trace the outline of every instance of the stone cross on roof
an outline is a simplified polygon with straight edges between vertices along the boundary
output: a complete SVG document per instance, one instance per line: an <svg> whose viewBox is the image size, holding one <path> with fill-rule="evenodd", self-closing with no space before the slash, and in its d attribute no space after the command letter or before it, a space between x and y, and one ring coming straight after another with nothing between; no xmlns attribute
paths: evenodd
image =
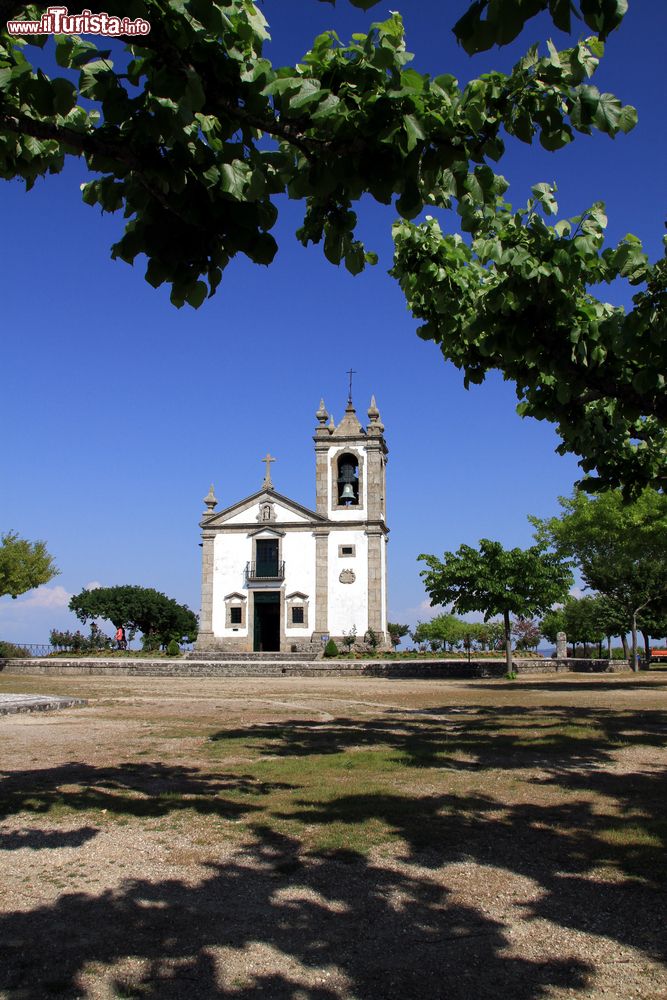
<svg viewBox="0 0 667 1000"><path fill-rule="evenodd" d="M273 485L271 477L270 467L270 463L271 463L277 460L271 456L268 451L267 454L261 461L266 462L266 471L264 479L263 486L265 488L273 489Z"/></svg>

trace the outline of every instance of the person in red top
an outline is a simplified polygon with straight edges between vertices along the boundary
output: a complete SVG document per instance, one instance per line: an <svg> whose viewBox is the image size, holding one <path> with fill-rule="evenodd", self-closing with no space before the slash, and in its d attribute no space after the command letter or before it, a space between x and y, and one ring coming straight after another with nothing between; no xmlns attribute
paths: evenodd
<svg viewBox="0 0 667 1000"><path fill-rule="evenodd" d="M124 627L119 626L116 632L115 637L118 649L126 649L127 645Z"/></svg>

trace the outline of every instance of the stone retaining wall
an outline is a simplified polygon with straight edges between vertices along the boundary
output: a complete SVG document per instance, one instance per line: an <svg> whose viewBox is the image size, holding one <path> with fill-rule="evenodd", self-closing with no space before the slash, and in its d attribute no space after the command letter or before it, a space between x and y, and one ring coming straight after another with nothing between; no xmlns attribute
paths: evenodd
<svg viewBox="0 0 667 1000"><path fill-rule="evenodd" d="M63 658L0 659L0 672L8 674L42 674L56 676L79 675L157 677L273 677L277 676L322 677L385 677L411 679L427 679L504 677L506 672L505 660L467 660L314 660L309 662L279 661L262 662L234 661L233 656L227 661L161 660L137 659L89 659ZM584 659L517 659L513 660L514 669L520 675L568 672L603 673L630 671L629 661Z"/></svg>

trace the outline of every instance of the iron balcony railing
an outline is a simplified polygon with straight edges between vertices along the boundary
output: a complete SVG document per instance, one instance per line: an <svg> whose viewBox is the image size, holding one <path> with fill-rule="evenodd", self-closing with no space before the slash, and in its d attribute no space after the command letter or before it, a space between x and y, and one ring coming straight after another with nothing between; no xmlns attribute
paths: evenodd
<svg viewBox="0 0 667 1000"><path fill-rule="evenodd" d="M257 581L276 580L284 580L285 574L285 563L273 561L269 562L257 562L253 561L246 564L245 574L246 578L249 582Z"/></svg>

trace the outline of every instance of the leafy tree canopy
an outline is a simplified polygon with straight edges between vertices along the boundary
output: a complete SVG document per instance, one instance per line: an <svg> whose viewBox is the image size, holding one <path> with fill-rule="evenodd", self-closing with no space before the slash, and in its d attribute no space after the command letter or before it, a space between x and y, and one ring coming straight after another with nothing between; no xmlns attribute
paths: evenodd
<svg viewBox="0 0 667 1000"><path fill-rule="evenodd" d="M387 628L393 647L396 648L404 637L410 633L409 625L396 623L387 622Z"/></svg>
<svg viewBox="0 0 667 1000"><path fill-rule="evenodd" d="M505 637L508 671L511 670L511 652L510 615L525 617L546 612L555 603L563 599L572 581L572 575L568 565L561 556L546 552L543 547L534 546L526 550L515 548L507 550L498 542L482 538L477 549L462 544L455 553L445 551L442 560L432 555L420 555L419 559L427 563L428 569L420 572L433 605L451 605L456 612L482 611L486 620L494 615L502 615L505 626Z"/></svg>
<svg viewBox="0 0 667 1000"><path fill-rule="evenodd" d="M422 335L439 343L445 357L463 370L466 383L479 382L494 367L516 383L520 413L556 422L564 450L581 455L584 472L598 471L599 485L624 483L628 490L664 480L664 382L655 361L665 349L666 265L649 265L638 240L629 235L614 249L603 250L604 213L598 204L580 218L548 227L540 215L556 212L553 188L537 183L527 209L516 214L503 199L508 183L492 166L502 158L508 138L554 150L595 129L612 137L634 127L636 112L590 82L604 50L603 38L623 21L625 0L475 0L453 30L469 53L513 41L530 17L547 10L557 28L568 31L586 24L595 34L560 52L550 42L544 55L533 47L509 74L492 71L462 86L449 74L430 77L411 67L399 13L344 42L332 31L322 33L296 66L274 67L262 52L270 30L260 8L249 0L106 0L101 6L110 15L148 20L152 30L117 53L72 35L56 36L55 57L64 74L51 79L29 61L30 46L45 44L46 36L0 37L0 177L22 177L29 188L40 175L61 170L66 156L83 157L93 177L83 188L84 202L125 215L125 231L111 255L131 263L142 254L148 259L146 278L153 286L170 283L172 303L197 307L218 288L225 266L239 253L259 264L270 264L278 247L271 233L278 215L277 196L286 194L306 205L298 240L322 244L326 258L356 274L377 258L357 239L355 206L365 194L397 210L395 273L415 316L425 320ZM620 278L642 287L628 316L589 294L588 287ZM417 227L409 222L426 209L455 210L471 244L443 233L433 219ZM0 25L10 18L37 19L46 5L0 0ZM373 8L374 0L351 0L357 7Z"/></svg>
<svg viewBox="0 0 667 1000"><path fill-rule="evenodd" d="M17 533L11 531L0 536L0 596L11 595L12 599L32 589L48 582L59 573L43 541L31 542L19 537Z"/></svg>
<svg viewBox="0 0 667 1000"><path fill-rule="evenodd" d="M529 518L536 528L536 539L542 544L552 545L557 554L575 559L580 567L585 583L607 599L607 611L614 619L624 621L624 628L633 630L633 655L636 664L636 628L641 615L662 620L667 616L667 495L647 488L631 503L625 503L620 491L609 491L592 498L578 490L569 498L559 498L562 516L547 519Z"/></svg>
<svg viewBox="0 0 667 1000"><path fill-rule="evenodd" d="M644 605L657 611L667 605L667 496L647 488L633 503L624 502L620 491L608 491L592 498L578 490L570 498L560 497L561 516L544 519L530 518L536 529L535 539L541 544L551 545L560 556L576 559L587 586L616 601L629 612Z"/></svg>
<svg viewBox="0 0 667 1000"><path fill-rule="evenodd" d="M173 638L179 641L194 641L197 634L197 618L190 609L154 589L137 586L117 586L83 591L70 599L69 607L83 624L91 619L100 618L111 621L115 628L121 627L142 632L147 637L165 645Z"/></svg>
<svg viewBox="0 0 667 1000"><path fill-rule="evenodd" d="M541 633L538 624L530 618L519 616L512 622L511 629L511 633L515 640L517 650L527 650L536 649L539 644Z"/></svg>

